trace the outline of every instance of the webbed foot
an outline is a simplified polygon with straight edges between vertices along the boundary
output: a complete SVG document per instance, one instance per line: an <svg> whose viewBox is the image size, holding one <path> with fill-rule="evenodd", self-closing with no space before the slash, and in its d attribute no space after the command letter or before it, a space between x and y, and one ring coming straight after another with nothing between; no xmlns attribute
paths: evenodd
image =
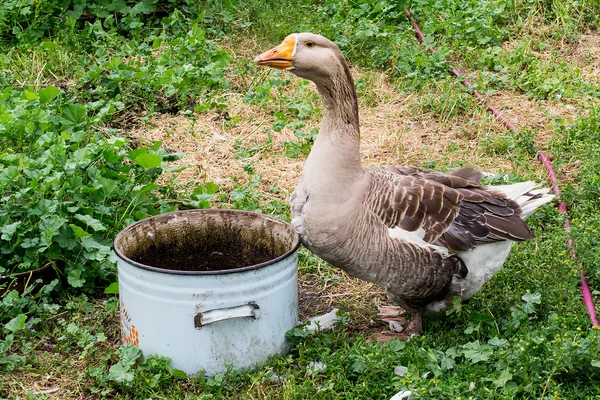
<svg viewBox="0 0 600 400"><path fill-rule="evenodd" d="M400 307L392 306L380 306L378 315L383 322L388 322L390 329L374 335L371 338L378 341L405 340L413 335L422 333L422 327L421 312L416 312L408 313Z"/></svg>

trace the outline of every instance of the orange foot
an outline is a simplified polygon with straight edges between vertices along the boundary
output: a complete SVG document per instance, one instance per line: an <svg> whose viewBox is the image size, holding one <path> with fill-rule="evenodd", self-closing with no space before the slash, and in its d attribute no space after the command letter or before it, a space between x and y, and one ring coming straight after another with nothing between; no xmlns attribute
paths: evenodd
<svg viewBox="0 0 600 400"><path fill-rule="evenodd" d="M394 340L405 340L413 335L422 333L422 329L421 312L406 313L405 310L399 307L391 306L380 306L378 315L383 322L388 322L390 329L377 334L371 335L373 340L384 342Z"/></svg>

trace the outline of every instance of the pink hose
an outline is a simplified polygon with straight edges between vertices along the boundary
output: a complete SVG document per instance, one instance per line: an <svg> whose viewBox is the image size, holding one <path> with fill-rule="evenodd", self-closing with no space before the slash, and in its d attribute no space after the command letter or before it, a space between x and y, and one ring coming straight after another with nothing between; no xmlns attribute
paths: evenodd
<svg viewBox="0 0 600 400"><path fill-rule="evenodd" d="M596 327L600 326L600 322L598 321L591 293L586 279L582 270L580 270L581 287L582 291L583 300L589 314L593 326ZM558 199L561 193L558 184L555 172L554 171L549 160L543 152L539 150L539 158L546 169L550 180L553 186L552 189ZM564 223L565 230L569 231L571 227L565 203L561 201L558 205L558 210L565 214L565 225ZM573 246L573 242L570 237L567 242L571 252L571 257L576 260L575 248Z"/></svg>
<svg viewBox="0 0 600 400"><path fill-rule="evenodd" d="M582 269L580 271L581 287L583 299L591 320L594 327L600 326L600 322L598 321L591 293ZM489 104L477 90L473 89L473 92L477 99L489 109L497 119L503 123L507 129L518 132L518 129L509 121L494 107ZM555 173L549 160L541 150L538 153L539 157L547 172L549 178L553 186L552 189L558 199L560 199L560 191ZM418 25L407 8L404 8L405 12L409 20L412 24L417 34L418 39L423 43L424 37ZM558 205L558 210L565 214L565 229L568 233L571 227L565 203L561 201ZM576 259L575 249L571 238L568 238L567 244L570 249L572 259ZM452 68L451 72L455 76L460 78L461 72L455 68ZM471 88L471 84L466 77L461 81L464 86ZM431 53L437 52L434 48L430 47L429 49Z"/></svg>

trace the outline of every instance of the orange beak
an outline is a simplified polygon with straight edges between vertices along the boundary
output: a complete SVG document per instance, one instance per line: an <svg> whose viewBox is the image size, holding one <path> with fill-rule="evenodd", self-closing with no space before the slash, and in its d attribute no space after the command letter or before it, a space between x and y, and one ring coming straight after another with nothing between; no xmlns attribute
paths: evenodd
<svg viewBox="0 0 600 400"><path fill-rule="evenodd" d="M296 44L296 39L295 35L288 35L280 45L258 56L254 60L254 62L259 65L264 65L281 69L291 68Z"/></svg>

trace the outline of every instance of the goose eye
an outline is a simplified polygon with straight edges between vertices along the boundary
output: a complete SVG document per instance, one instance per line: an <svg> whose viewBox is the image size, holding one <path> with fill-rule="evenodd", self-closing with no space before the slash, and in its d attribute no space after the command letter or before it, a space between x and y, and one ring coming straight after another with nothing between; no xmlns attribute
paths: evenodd
<svg viewBox="0 0 600 400"><path fill-rule="evenodd" d="M309 41L305 43L305 46L311 48L315 46L315 43L311 41Z"/></svg>

